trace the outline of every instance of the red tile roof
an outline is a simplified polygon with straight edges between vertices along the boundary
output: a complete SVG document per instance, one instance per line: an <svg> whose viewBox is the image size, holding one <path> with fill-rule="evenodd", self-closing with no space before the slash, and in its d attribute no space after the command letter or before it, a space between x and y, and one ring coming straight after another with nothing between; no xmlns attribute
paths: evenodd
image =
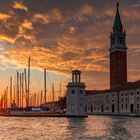
<svg viewBox="0 0 140 140"><path fill-rule="evenodd" d="M140 90L140 79L139 81L133 82L129 82L125 85L116 87L111 89L99 90L86 90L86 95L88 96L89 95L96 94L100 94L110 92L112 92L124 90L129 90L138 89L139 88Z"/></svg>

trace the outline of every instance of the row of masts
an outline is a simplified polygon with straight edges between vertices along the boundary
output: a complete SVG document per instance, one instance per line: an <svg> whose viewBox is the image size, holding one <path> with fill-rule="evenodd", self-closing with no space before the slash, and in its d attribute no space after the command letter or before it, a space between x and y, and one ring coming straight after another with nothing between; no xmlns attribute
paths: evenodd
<svg viewBox="0 0 140 140"><path fill-rule="evenodd" d="M7 86L4 92L3 96L1 96L0 101L0 109L3 108L8 108L8 107L16 105L17 109L18 108L28 107L32 105L38 106L47 102L47 98L47 97L50 99L48 99L50 102L54 102L55 101L54 84L52 84L52 93L49 97L47 95L46 84L46 67L44 70L44 95L42 90L39 92L32 94L30 92L30 62L31 60L29 56L28 65L28 76L27 73L27 69L24 69L24 71L20 73L17 69L17 72L15 78L15 80L13 80L13 77L10 77L10 83L9 90ZM61 84L60 82L59 96L59 99L61 96ZM10 96L8 99L8 90L10 91L9 96ZM8 101L9 98L9 103Z"/></svg>

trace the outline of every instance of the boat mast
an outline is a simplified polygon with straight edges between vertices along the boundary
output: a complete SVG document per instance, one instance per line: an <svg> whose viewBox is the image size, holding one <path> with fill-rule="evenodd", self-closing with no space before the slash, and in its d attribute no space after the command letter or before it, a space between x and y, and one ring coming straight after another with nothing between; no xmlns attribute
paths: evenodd
<svg viewBox="0 0 140 140"><path fill-rule="evenodd" d="M4 95L4 109L6 109L6 90L5 88Z"/></svg>
<svg viewBox="0 0 140 140"><path fill-rule="evenodd" d="M44 70L44 103L46 103L46 67Z"/></svg>
<svg viewBox="0 0 140 140"><path fill-rule="evenodd" d="M8 106L8 86L5 91L5 110Z"/></svg>
<svg viewBox="0 0 140 140"><path fill-rule="evenodd" d="M61 98L61 82L60 85L60 93L59 98Z"/></svg>
<svg viewBox="0 0 140 140"><path fill-rule="evenodd" d="M39 106L39 91L37 94L37 106Z"/></svg>
<svg viewBox="0 0 140 140"><path fill-rule="evenodd" d="M52 101L54 104L54 82L52 85Z"/></svg>
<svg viewBox="0 0 140 140"><path fill-rule="evenodd" d="M19 74L17 70L17 105L19 108Z"/></svg>
<svg viewBox="0 0 140 140"><path fill-rule="evenodd" d="M16 94L16 77L15 75L14 87L14 97L13 101L15 102Z"/></svg>
<svg viewBox="0 0 140 140"><path fill-rule="evenodd" d="M21 88L21 72L20 74L20 89L19 87L20 91L20 108L22 106L21 103L22 99Z"/></svg>
<svg viewBox="0 0 140 140"><path fill-rule="evenodd" d="M30 58L29 56L28 65L28 88L27 101L27 108L29 105L29 101L30 89Z"/></svg>
<svg viewBox="0 0 140 140"><path fill-rule="evenodd" d="M21 81L22 85L21 83L21 87L22 91L21 89L22 93L21 91L22 95L22 106L23 108L23 104L24 92L24 74L23 72L21 78L22 76L21 80L22 79Z"/></svg>
<svg viewBox="0 0 140 140"><path fill-rule="evenodd" d="M28 104L27 101L28 103L27 95L28 91L27 93L27 84L26 73L26 69L24 69L24 73L25 83L25 95L26 93L25 98L26 102L26 106L27 108Z"/></svg>
<svg viewBox="0 0 140 140"><path fill-rule="evenodd" d="M10 106L12 103L12 77L10 77Z"/></svg>
<svg viewBox="0 0 140 140"><path fill-rule="evenodd" d="M42 103L42 91L41 89L41 93L40 102L40 106Z"/></svg>

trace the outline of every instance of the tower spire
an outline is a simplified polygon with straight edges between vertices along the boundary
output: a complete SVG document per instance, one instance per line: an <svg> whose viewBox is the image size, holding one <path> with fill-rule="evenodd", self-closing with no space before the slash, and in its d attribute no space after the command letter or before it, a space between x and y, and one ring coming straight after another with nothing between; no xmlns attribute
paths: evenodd
<svg viewBox="0 0 140 140"><path fill-rule="evenodd" d="M116 30L122 31L123 26L122 25L121 19L119 11L119 3L117 3L116 16L115 17L113 29Z"/></svg>
<svg viewBox="0 0 140 140"><path fill-rule="evenodd" d="M117 6L115 19L113 28L113 32L111 32L110 37L110 49L109 47L110 55L110 87L113 88L118 86L122 86L126 84L127 82L127 53L126 38L126 34L123 28L120 16L119 9L119 3L117 3Z"/></svg>

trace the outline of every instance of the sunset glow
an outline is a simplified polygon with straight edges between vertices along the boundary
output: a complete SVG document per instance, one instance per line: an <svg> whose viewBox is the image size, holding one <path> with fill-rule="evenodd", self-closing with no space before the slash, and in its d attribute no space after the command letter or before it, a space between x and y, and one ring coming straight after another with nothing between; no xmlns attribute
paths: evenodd
<svg viewBox="0 0 140 140"><path fill-rule="evenodd" d="M17 69L21 69L27 66L28 57L31 56L31 68L35 69L38 74L42 74L43 67L47 69L48 75L51 75L51 83L55 82L58 83L70 80L70 74L72 70L77 68L83 72L82 80L86 83L88 89L103 89L109 87L109 57L108 53L110 32L113 25L112 21L114 20L115 8L116 3L112 1L108 3L103 3L95 1L78 2L77 0L74 3L67 1L62 2L54 1L53 6L50 2L50 0L40 2L36 0L13 1L7 2L6 0L0 2L0 3L6 5L0 8L0 29L1 27L0 36L0 83L1 93L9 84L9 76L15 77L16 71ZM140 23L140 17L139 13L140 5L139 1L135 0L136 1L122 2L120 10L124 25L127 32L127 45L129 49L128 56L128 81L135 81L140 79L140 66L138 61L140 53L139 41L140 31L139 25ZM48 85L49 91L51 91L51 87ZM59 88L58 84L56 84L57 89ZM59 78L55 78L56 74ZM37 84L33 82L33 86ZM46 83L49 83L48 78Z"/></svg>
<svg viewBox="0 0 140 140"><path fill-rule="evenodd" d="M127 140L140 140L140 0L61 0L0 0L0 126L0 140L68 140Z"/></svg>

